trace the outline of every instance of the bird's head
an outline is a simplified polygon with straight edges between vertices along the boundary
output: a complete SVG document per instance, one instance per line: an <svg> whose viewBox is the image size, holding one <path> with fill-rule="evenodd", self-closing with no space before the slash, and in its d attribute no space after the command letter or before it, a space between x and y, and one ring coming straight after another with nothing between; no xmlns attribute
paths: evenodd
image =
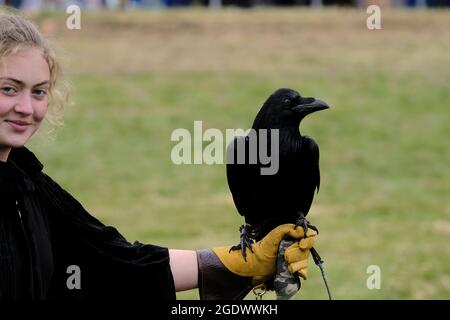
<svg viewBox="0 0 450 320"><path fill-rule="evenodd" d="M275 91L264 103L255 119L253 126L255 128L279 128L289 126L296 126L298 127L302 119L311 113L329 108L327 103L319 99L308 97L303 97L295 90L284 88L282 88Z"/></svg>

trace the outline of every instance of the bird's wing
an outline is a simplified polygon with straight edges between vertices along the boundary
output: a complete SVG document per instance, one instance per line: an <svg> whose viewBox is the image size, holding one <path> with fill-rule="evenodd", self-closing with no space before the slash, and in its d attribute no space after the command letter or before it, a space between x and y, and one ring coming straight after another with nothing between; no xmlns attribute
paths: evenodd
<svg viewBox="0 0 450 320"><path fill-rule="evenodd" d="M299 189L300 196L299 201L299 209L306 217L311 207L316 190L318 191L320 186L319 154L319 150L318 146L312 138L305 136L302 139L300 164L302 168Z"/></svg>
<svg viewBox="0 0 450 320"><path fill-rule="evenodd" d="M311 183L318 192L320 187L320 178L319 155L319 148L316 142L312 138L308 136L303 136L303 146L306 154L308 154L308 160L311 170L312 168L311 175Z"/></svg>
<svg viewBox="0 0 450 320"><path fill-rule="evenodd" d="M252 192L255 192L254 184L255 180L255 171L257 175L257 164L249 164L248 160L249 144L249 140L248 135L244 137L236 137L230 144L227 149L227 164L226 168L228 184L236 207L241 216L247 216L250 211L252 206L251 202L252 196ZM238 163L237 153L239 149L237 148L240 142L245 148L245 164Z"/></svg>

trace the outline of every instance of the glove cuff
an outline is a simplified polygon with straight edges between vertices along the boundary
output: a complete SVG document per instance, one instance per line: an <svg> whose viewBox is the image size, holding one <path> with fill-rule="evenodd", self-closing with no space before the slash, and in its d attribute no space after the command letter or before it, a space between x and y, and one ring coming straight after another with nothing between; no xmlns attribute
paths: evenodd
<svg viewBox="0 0 450 320"><path fill-rule="evenodd" d="M235 274L226 268L215 253L210 249L202 249L196 251L198 264L198 283L200 298L202 300L242 300L250 291L253 288L252 283L252 278L240 276Z"/></svg>

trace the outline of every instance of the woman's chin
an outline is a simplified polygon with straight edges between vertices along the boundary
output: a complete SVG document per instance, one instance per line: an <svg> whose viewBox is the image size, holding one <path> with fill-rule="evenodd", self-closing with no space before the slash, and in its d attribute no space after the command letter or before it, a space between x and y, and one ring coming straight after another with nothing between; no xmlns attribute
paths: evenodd
<svg viewBox="0 0 450 320"><path fill-rule="evenodd" d="M16 140L10 141L6 144L11 148L19 148L24 146L28 140L29 139L20 139L22 140Z"/></svg>

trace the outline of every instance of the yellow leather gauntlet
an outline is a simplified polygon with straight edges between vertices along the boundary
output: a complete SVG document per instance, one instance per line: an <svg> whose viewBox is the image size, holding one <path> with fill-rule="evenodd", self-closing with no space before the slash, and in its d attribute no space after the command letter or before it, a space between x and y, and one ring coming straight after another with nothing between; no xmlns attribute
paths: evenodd
<svg viewBox="0 0 450 320"><path fill-rule="evenodd" d="M253 244L252 248L253 252L247 249L247 262L243 258L240 250L230 251L230 246L218 247L212 249L226 268L235 274L244 277L251 277L251 285L257 285L270 279L276 274L276 264L278 251L281 240L286 239L299 240L286 249L285 258L288 264L289 272L296 273L304 279L307 279L309 249L314 245L314 238L317 233L312 229L308 229L307 233L307 237L304 237L304 230L300 227L295 228L295 224L285 224L277 227L270 232L261 240Z"/></svg>

